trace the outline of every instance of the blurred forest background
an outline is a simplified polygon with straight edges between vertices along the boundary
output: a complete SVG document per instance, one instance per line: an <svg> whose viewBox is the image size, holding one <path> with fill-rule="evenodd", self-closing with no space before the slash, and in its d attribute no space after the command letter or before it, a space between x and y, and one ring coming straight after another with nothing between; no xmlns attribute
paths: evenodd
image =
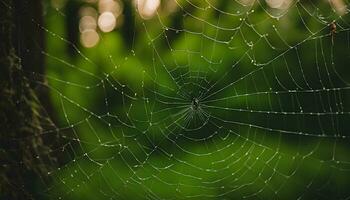
<svg viewBox="0 0 350 200"><path fill-rule="evenodd" d="M279 199L348 199L350 179L349 135L350 109L350 18L348 12L348 1L338 0L320 1L266 0L67 0L21 1L1 0L1 65L5 66L1 72L1 127L0 148L1 164L0 199Z"/></svg>

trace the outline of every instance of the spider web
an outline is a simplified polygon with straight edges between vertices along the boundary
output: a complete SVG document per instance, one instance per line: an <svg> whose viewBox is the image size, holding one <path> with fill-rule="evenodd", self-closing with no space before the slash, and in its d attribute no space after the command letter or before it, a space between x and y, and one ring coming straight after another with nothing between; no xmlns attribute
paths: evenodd
<svg viewBox="0 0 350 200"><path fill-rule="evenodd" d="M134 22L135 31L130 52L117 46L123 39L120 35L103 34L98 49L82 49L64 36L63 22L66 18L64 11L48 8L46 19L48 26L42 26L33 21L37 28L43 30L47 36L47 49L40 49L46 60L48 70L46 75L36 73L26 78L49 89L57 116L55 127L43 130L43 136L63 141L59 148L52 149L49 155L38 153L37 160L43 160L48 156L59 156L61 164L47 174L51 181L43 183L47 187L40 190L40 194L49 198L68 199L84 198L89 199L274 199L348 199L350 195L348 189L350 174L349 145L350 93L348 61L349 57L349 17L347 13L339 15L330 2L292 1L285 10L270 8L265 1L236 0L230 1L203 1L175 0L176 12L166 13L160 8L152 19L146 20L140 18L135 7ZM72 48L76 58L61 54L65 46ZM48 82L37 81L36 76L44 76ZM337 26L336 32L332 33L330 27L333 22ZM62 28L50 28L50 23L57 20L54 26ZM162 1L162 5L171 1Z"/></svg>

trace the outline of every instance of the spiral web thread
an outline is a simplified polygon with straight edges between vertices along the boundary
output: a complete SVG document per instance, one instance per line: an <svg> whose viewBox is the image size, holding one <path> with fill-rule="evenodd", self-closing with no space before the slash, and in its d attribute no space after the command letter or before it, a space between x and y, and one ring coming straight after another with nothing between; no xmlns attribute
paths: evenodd
<svg viewBox="0 0 350 200"><path fill-rule="evenodd" d="M53 148L48 155L38 153L37 159L42 160L53 155L61 155L64 161L60 166L47 173L51 180L41 194L52 198L67 199L84 195L88 198L125 199L182 199L289 198L293 199L324 198L348 199L350 195L346 188L349 183L350 172L349 147L350 92L348 63L349 53L349 17L347 13L339 15L328 2L294 1L284 10L272 9L263 1L244 1L234 0L225 2L209 0L201 1L175 0L177 9L174 13L163 14L161 8L151 20L142 20L135 9L135 26L138 31L133 37L131 53L116 55L106 47L113 45L104 42L106 36L102 36L100 45L106 48L102 58L85 51L58 33L33 21L37 28L43 30L52 44L66 45L72 48L80 59L79 63L58 55L55 50L45 49L40 50L47 61L48 75L34 74L27 79L49 89L54 99L55 111L61 118L54 127L43 131L43 136L63 141L58 148ZM56 10L47 21L66 17L62 10ZM337 27L335 34L329 29L333 22ZM47 82L36 81L38 76L47 78ZM176 24L171 24L172 17L176 17Z"/></svg>

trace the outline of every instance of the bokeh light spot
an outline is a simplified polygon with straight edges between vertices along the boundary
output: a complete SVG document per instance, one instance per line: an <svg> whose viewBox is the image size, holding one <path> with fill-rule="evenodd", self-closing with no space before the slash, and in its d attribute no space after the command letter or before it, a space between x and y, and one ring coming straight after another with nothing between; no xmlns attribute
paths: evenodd
<svg viewBox="0 0 350 200"><path fill-rule="evenodd" d="M105 12L101 14L98 19L98 25L101 30L101 31L105 32L109 32L113 30L115 28L116 24L116 19L112 12Z"/></svg>
<svg viewBox="0 0 350 200"><path fill-rule="evenodd" d="M80 40L82 45L87 48L95 47L94 46L98 43L100 38L99 37L98 33L94 30L93 29L90 29L83 31L80 36Z"/></svg>
<svg viewBox="0 0 350 200"><path fill-rule="evenodd" d="M160 4L160 0L137 0L137 8L139 13L141 17L145 19L149 19L153 17L157 10Z"/></svg>
<svg viewBox="0 0 350 200"><path fill-rule="evenodd" d="M79 24L79 28L80 32L82 32L86 30L91 29L95 30L97 25L96 20L94 17L90 16L85 16L81 18Z"/></svg>

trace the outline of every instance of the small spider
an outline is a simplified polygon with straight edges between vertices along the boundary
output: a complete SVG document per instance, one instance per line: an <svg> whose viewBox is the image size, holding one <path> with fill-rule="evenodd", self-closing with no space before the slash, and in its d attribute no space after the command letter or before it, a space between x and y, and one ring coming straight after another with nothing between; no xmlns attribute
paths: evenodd
<svg viewBox="0 0 350 200"><path fill-rule="evenodd" d="M199 107L199 100L197 98L193 98L192 101L192 108L193 110L197 110Z"/></svg>
<svg viewBox="0 0 350 200"><path fill-rule="evenodd" d="M334 21L330 23L330 33L331 35L332 45L334 45L334 38L337 31L337 27L335 21Z"/></svg>

